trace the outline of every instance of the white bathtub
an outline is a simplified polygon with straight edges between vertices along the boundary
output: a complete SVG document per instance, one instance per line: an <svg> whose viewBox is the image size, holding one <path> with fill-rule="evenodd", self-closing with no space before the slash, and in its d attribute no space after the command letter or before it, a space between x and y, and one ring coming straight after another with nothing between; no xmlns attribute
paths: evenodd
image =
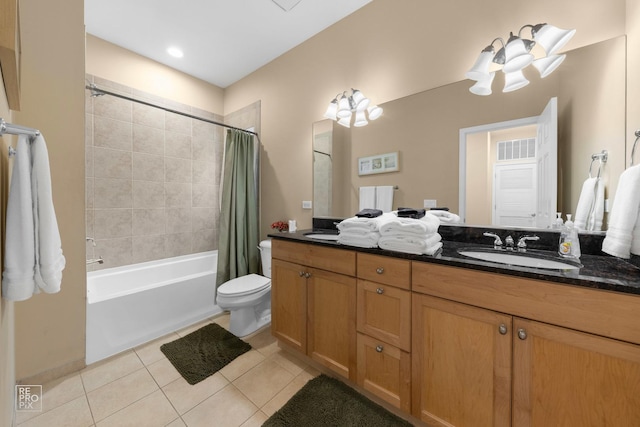
<svg viewBox="0 0 640 427"><path fill-rule="evenodd" d="M90 364L110 356L139 345L222 312L220 308L214 304L217 261L217 250L196 254L101 270L87 273L86 363Z"/></svg>

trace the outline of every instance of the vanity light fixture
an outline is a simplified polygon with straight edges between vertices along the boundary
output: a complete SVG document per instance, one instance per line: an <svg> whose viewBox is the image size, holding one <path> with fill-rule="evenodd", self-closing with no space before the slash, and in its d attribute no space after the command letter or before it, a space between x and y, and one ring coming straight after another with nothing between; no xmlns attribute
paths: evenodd
<svg viewBox="0 0 640 427"><path fill-rule="evenodd" d="M348 97L346 91L337 95L329 104L329 106L323 116L332 120L336 120L338 124L349 128L351 124L351 118L355 117L353 125L356 127L361 127L367 125L369 120L375 120L381 116L383 109L376 105L370 105L370 100L363 95L362 92L356 89L351 89L352 93Z"/></svg>
<svg viewBox="0 0 640 427"><path fill-rule="evenodd" d="M534 25L528 24L521 27L516 37L512 32L506 44L502 38L496 38L483 50L473 66L465 75L469 79L477 81L469 90L476 95L490 95L492 82L495 76L495 71L489 71L491 62L502 65L502 70L505 75L505 86L502 92L510 92L521 88L529 84L522 71L526 67L531 64L538 70L542 79L552 73L564 60L566 55L557 55L556 52L564 46L575 34L576 30L564 30L545 23ZM536 59L530 52L537 43L544 49L546 56ZM531 40L522 38L522 32L526 27L531 29ZM502 47L496 52L493 46L496 41L500 41Z"/></svg>

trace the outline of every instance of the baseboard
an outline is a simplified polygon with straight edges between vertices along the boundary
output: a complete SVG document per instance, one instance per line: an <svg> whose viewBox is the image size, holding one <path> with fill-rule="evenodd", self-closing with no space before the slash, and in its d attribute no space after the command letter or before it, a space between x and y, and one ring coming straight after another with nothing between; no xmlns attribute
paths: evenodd
<svg viewBox="0 0 640 427"><path fill-rule="evenodd" d="M84 358L73 361L61 366L47 370L29 377L22 378L17 380L15 384L42 385L80 370L86 367L86 364Z"/></svg>

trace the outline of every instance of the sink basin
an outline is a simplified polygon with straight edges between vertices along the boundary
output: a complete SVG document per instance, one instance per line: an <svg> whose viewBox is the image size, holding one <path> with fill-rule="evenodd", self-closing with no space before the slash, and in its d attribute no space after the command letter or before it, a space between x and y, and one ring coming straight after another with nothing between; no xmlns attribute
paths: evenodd
<svg viewBox="0 0 640 427"><path fill-rule="evenodd" d="M536 253L507 252L503 250L480 248L463 248L458 250L458 254L480 260L515 266L529 267L543 269L566 270L574 270L583 267L580 263L573 261Z"/></svg>
<svg viewBox="0 0 640 427"><path fill-rule="evenodd" d="M304 235L306 237L319 240L332 241L337 241L338 239L338 234L334 234L314 233L309 233Z"/></svg>

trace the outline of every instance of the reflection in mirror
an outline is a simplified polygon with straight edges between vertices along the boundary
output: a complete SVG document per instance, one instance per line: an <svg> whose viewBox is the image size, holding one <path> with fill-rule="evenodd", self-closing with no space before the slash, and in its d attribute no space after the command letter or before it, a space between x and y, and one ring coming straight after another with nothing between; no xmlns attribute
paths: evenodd
<svg viewBox="0 0 640 427"><path fill-rule="evenodd" d="M394 207L400 206L421 208L425 199L437 200L437 206L445 206L455 213L459 213L459 135L461 129L540 115L550 98L558 97L558 147L557 210L566 213L574 213L593 153L609 151L609 159L602 173L606 188L605 197L613 199L618 178L625 166L625 85L626 39L622 36L568 52L562 67L543 80L533 71L527 76L531 81L530 85L516 92L506 93L495 92L489 97L475 96L468 91L472 82L467 80L428 90L382 104L385 114L369 127L347 129L337 125L333 131L333 189L340 188L341 211L337 209L335 192L330 215L341 217L352 216L358 209L358 187L372 185L397 185L400 189L394 193ZM402 171L378 175L358 176L357 158L395 151L402 157ZM485 218L466 221L468 225L488 226L493 222ZM338 161L343 161L342 178L337 181ZM497 75L494 87L501 87L503 76ZM336 143L336 132L341 133L341 144ZM345 151L337 153L338 146Z"/></svg>

